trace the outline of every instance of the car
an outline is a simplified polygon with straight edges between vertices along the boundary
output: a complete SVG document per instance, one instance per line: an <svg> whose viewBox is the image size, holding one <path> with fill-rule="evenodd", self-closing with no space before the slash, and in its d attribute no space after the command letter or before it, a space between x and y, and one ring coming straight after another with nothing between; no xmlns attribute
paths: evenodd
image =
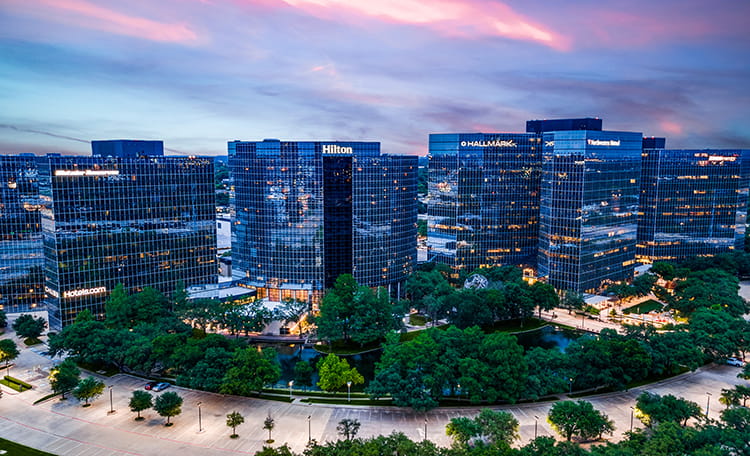
<svg viewBox="0 0 750 456"><path fill-rule="evenodd" d="M171 386L170 383L164 382L159 382L161 383L157 383L152 389L152 391L158 392L168 388Z"/></svg>
<svg viewBox="0 0 750 456"><path fill-rule="evenodd" d="M156 386L158 385L158 382L150 381L152 382L147 382L144 387L145 390L151 390Z"/></svg>
<svg viewBox="0 0 750 456"><path fill-rule="evenodd" d="M729 358L728 360L727 358L726 364L738 367L742 367L746 364L741 360L736 358Z"/></svg>

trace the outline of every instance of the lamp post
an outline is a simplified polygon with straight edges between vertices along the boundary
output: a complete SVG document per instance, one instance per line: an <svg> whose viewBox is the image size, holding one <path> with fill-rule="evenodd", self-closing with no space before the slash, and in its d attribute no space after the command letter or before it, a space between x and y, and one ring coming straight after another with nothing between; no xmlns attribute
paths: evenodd
<svg viewBox="0 0 750 456"><path fill-rule="evenodd" d="M574 379L573 378L569 378L569 394L572 394L572 388Z"/></svg>
<svg viewBox="0 0 750 456"><path fill-rule="evenodd" d="M706 416L707 421L709 416L710 399L712 394L710 392L706 392L707 396Z"/></svg>
<svg viewBox="0 0 750 456"><path fill-rule="evenodd" d="M426 442L427 438L427 418L425 418L424 421L424 439Z"/></svg>
<svg viewBox="0 0 750 456"><path fill-rule="evenodd" d="M289 395L290 403L292 400L292 387L294 383L293 379L288 382L289 390Z"/></svg>
<svg viewBox="0 0 750 456"><path fill-rule="evenodd" d="M537 433L538 421L539 417L535 415L534 417L535 419L534 437L535 440L537 437Z"/></svg>
<svg viewBox="0 0 750 456"><path fill-rule="evenodd" d="M202 402L199 401L198 403L197 401L198 413L199 431L197 432L201 433L203 432L202 427L202 421L201 408Z"/></svg>
<svg viewBox="0 0 750 456"><path fill-rule="evenodd" d="M111 385L107 388L109 388L110 404L110 412L109 410L108 414L114 414L115 412L114 408L113 407L113 385Z"/></svg>
<svg viewBox="0 0 750 456"><path fill-rule="evenodd" d="M633 428L634 409L634 408L632 405L630 408L631 409L630 420L630 432L632 432Z"/></svg>
<svg viewBox="0 0 750 456"><path fill-rule="evenodd" d="M311 442L311 415L308 415L307 419L308 423L308 443Z"/></svg>
<svg viewBox="0 0 750 456"><path fill-rule="evenodd" d="M348 400L349 404L351 402L350 391L352 383L353 382L349 381L347 382L348 396Z"/></svg>

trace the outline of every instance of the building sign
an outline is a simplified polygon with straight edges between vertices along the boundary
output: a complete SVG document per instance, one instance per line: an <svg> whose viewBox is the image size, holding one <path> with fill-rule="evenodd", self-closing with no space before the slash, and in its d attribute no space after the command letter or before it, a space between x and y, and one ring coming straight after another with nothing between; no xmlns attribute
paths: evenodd
<svg viewBox="0 0 750 456"><path fill-rule="evenodd" d="M87 170L55 170L54 175L57 176L108 176L119 175L119 170L93 170L89 169Z"/></svg>
<svg viewBox="0 0 750 456"><path fill-rule="evenodd" d="M101 294L106 293L107 289L103 286L99 287L96 287L84 289L71 290L63 292L63 298L74 298L93 295Z"/></svg>
<svg viewBox="0 0 750 456"><path fill-rule="evenodd" d="M588 139L587 141L588 145L599 146L620 146L621 141L619 140L602 140Z"/></svg>
<svg viewBox="0 0 750 456"><path fill-rule="evenodd" d="M517 144L512 140L494 140L492 141L461 141L460 145L463 147L517 147Z"/></svg>
<svg viewBox="0 0 750 456"><path fill-rule="evenodd" d="M353 147L345 147L337 145L322 145L322 153L327 154L353 154Z"/></svg>
<svg viewBox="0 0 750 456"><path fill-rule="evenodd" d="M555 143L554 141L545 141L545 147L554 147Z"/></svg>
<svg viewBox="0 0 750 456"><path fill-rule="evenodd" d="M713 155L708 157L708 161L711 162L719 162L728 161L732 162L736 161L736 157L732 156L713 156Z"/></svg>
<svg viewBox="0 0 750 456"><path fill-rule="evenodd" d="M45 293L46 293L51 296L57 298L59 298L59 293L55 290L49 287L50 286L45 286Z"/></svg>

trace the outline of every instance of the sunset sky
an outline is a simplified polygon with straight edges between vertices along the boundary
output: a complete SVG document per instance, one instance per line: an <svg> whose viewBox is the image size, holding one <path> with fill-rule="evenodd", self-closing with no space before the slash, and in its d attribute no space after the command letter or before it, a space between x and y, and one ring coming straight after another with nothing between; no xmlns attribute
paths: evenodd
<svg viewBox="0 0 750 456"><path fill-rule="evenodd" d="M668 148L750 148L750 2L742 0L632 0L628 1L490 0L138 0L0 0L0 153L90 153L89 139L163 139L169 153L224 155L227 140L276 138L291 140L380 140L384 153L425 154L430 132L524 131L526 119L602 116L605 129L639 131L649 136L666 136Z"/></svg>

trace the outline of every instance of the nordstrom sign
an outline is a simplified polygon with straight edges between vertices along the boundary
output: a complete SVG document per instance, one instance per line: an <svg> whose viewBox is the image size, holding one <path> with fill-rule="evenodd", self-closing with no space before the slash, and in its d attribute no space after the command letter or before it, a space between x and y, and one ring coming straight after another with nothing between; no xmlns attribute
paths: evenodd
<svg viewBox="0 0 750 456"><path fill-rule="evenodd" d="M600 140L588 139L587 141L588 145L599 146L620 146L621 141L619 140Z"/></svg>

